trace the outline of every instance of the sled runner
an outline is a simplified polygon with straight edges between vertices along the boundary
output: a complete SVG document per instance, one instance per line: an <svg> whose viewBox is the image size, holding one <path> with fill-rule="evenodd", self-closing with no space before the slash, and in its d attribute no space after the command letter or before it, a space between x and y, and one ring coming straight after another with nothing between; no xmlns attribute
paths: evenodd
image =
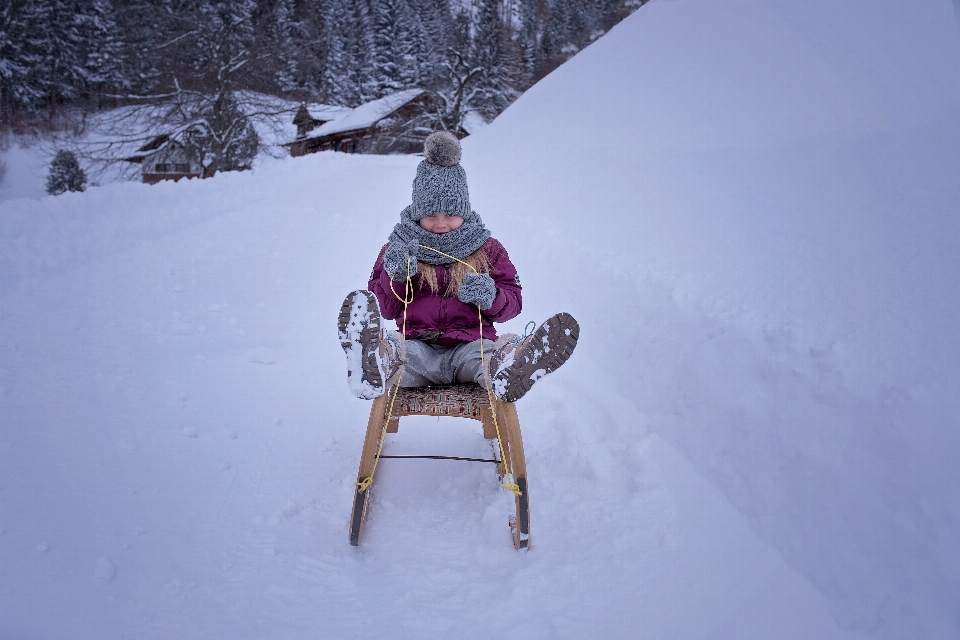
<svg viewBox="0 0 960 640"><path fill-rule="evenodd" d="M518 417L514 403L502 402L478 384L456 384L454 385L395 389L388 385L385 393L374 400L369 419L361 457L354 503L350 521L349 543L357 547L361 536L372 489L372 478L378 458L392 457L379 454L384 433L398 433L400 417L420 415L429 416L460 417L482 422L484 439L496 439L498 425L501 439L499 450L506 458L506 468L502 460L495 460L501 479L506 471L513 476L516 514L510 521L514 545L517 549L529 547L529 503L525 461ZM492 413L490 403L492 397L496 418ZM391 399L394 407L390 412Z"/></svg>

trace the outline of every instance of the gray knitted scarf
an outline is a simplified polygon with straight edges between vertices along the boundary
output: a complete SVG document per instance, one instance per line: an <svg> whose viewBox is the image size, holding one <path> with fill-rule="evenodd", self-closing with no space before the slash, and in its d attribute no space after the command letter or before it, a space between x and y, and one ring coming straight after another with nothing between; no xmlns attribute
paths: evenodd
<svg viewBox="0 0 960 640"><path fill-rule="evenodd" d="M420 227L413 217L412 207L408 206L401 214L401 222L396 225L388 238L391 243L397 242L406 245L415 240L420 244L433 248L462 260L480 248L491 235L476 212L472 211L464 219L464 223L456 230L442 234L431 233ZM418 260L433 265L451 264L454 260L425 249L419 249Z"/></svg>

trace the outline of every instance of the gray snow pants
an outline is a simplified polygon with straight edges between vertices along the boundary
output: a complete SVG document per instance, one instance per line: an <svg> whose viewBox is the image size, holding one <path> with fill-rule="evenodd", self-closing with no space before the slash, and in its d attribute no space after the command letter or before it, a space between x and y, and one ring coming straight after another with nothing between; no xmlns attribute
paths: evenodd
<svg viewBox="0 0 960 640"><path fill-rule="evenodd" d="M437 384L446 384L475 382L483 386L485 383L480 351L480 340L448 347L429 343L409 338L406 342L406 366L400 383L402 387L419 387ZM484 340L484 353L488 360L494 349L494 341Z"/></svg>

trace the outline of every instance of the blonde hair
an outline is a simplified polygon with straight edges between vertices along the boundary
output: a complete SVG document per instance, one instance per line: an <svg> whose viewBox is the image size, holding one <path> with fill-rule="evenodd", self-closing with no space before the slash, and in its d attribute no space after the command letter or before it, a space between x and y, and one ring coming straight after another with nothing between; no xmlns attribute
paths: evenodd
<svg viewBox="0 0 960 640"><path fill-rule="evenodd" d="M453 297L462 284L466 274L475 270L479 273L488 273L490 269L487 255L482 247L462 260L470 267L460 262L453 262L450 266L450 279L442 297ZM438 294L439 288L436 273L433 265L418 261L417 269L421 282L426 284L432 294Z"/></svg>

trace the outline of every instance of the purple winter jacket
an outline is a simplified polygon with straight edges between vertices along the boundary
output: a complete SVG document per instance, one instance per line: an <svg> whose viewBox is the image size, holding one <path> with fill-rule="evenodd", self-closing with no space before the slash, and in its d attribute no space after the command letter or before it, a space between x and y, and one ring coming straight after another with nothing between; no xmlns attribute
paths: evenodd
<svg viewBox="0 0 960 640"><path fill-rule="evenodd" d="M416 339L430 332L439 333L434 343L445 346L477 340L481 336L477 305L461 302L456 296L446 297L431 292L425 283L415 276L412 280L414 289L413 300L407 308L406 338ZM506 250L497 240L491 237L480 247L485 251L490 267L490 276L494 279L498 292L492 306L482 313L484 339L496 340L497 336L493 323L507 321L520 314L522 306L521 288L515 267L510 260ZM402 328L404 305L396 296L404 297L405 282L393 282L383 267L383 256L388 244L381 249L367 286L377 297L383 319L397 319L398 329ZM443 292L449 281L449 265L435 265L439 292ZM391 283L396 294L391 291Z"/></svg>

